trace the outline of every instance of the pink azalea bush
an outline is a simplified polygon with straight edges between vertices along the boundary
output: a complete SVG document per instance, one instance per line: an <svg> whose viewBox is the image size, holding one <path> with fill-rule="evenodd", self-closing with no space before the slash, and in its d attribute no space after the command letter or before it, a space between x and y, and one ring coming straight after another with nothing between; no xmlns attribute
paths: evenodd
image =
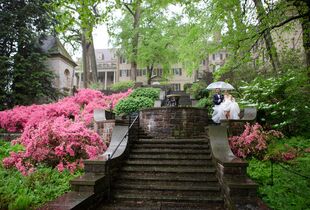
<svg viewBox="0 0 310 210"><path fill-rule="evenodd" d="M249 155L253 155L258 157L262 157L262 155L266 152L268 144L270 137L281 138L283 138L283 134L281 132L273 130L267 132L263 130L262 126L257 123L251 126L248 122L245 126L245 130L243 132L240 136L233 136L229 138L229 143L232 150L235 155L239 157L244 158L248 157Z"/></svg>
<svg viewBox="0 0 310 210"><path fill-rule="evenodd" d="M98 108L111 109L117 104L120 99L127 97L132 91L130 88L127 92L115 94L107 96L104 95L99 91L88 89L81 89L73 96L64 98L55 103L39 105L23 106L17 106L10 110L7 110L0 112L0 127L10 132L22 132L26 126L28 122L39 122L43 121L52 117L65 116L67 117L72 116L76 119L83 121L88 125L91 121L94 109Z"/></svg>
<svg viewBox="0 0 310 210"><path fill-rule="evenodd" d="M53 118L43 121L39 124L30 124L26 126L25 130L20 138L12 142L14 144L20 144L24 146L25 150L17 153L12 152L9 157L3 159L3 163L4 167L15 167L25 175L32 172L37 164L46 164L50 166L57 167L60 172L68 168L72 173L75 169L83 167L81 159L91 159L102 153L107 148L98 134L86 127L84 123L80 122L74 122L63 116L60 117Z"/></svg>
<svg viewBox="0 0 310 210"><path fill-rule="evenodd" d="M10 132L23 132L20 138L12 142L12 144L21 144L25 148L24 151L12 152L9 157L3 159L3 164L5 168L15 167L25 175L32 172L38 164L45 164L56 168L60 171L67 169L72 172L78 168L82 168L83 164L82 159L92 159L103 153L106 149L104 142L98 134L88 128L92 121L94 109L98 108L111 109L123 98L128 96L133 91L129 90L124 93L114 94L107 97L98 91L86 89L83 89L73 96L64 98L55 103L49 104L25 106L21 106L8 110L0 112L0 126Z"/></svg>

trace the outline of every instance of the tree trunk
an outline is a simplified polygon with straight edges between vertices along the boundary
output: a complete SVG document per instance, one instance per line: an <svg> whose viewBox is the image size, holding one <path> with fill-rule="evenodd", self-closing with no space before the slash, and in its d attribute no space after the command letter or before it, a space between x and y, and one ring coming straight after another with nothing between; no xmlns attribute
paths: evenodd
<svg viewBox="0 0 310 210"><path fill-rule="evenodd" d="M82 35L82 52L83 68L83 84L84 88L87 88L88 86L88 67L89 69L87 54L87 42L86 38L85 31L83 31L81 37Z"/></svg>
<svg viewBox="0 0 310 210"><path fill-rule="evenodd" d="M269 56L274 72L278 73L277 72L280 67L280 64L278 56L271 34L271 30L269 28L264 32L263 36L264 35L265 44L267 49L267 52ZM253 0L255 5L258 16L259 23L261 27L269 27L269 25L263 25L263 20L267 15L262 3L262 0Z"/></svg>
<svg viewBox="0 0 310 210"><path fill-rule="evenodd" d="M151 79L153 71L153 65L149 66L147 66L147 84L150 85L151 85Z"/></svg>
<svg viewBox="0 0 310 210"><path fill-rule="evenodd" d="M310 2L306 0L295 0L292 4L296 7L299 14L300 15L306 14L306 16L301 18L300 21L302 28L303 41L303 45L305 52L305 61L307 68L310 68Z"/></svg>
<svg viewBox="0 0 310 210"><path fill-rule="evenodd" d="M92 78L93 82L97 83L98 81L98 74L97 69L96 58L94 46L93 37L91 34L90 52L89 54L90 58L91 67L92 73Z"/></svg>
<svg viewBox="0 0 310 210"><path fill-rule="evenodd" d="M139 33L139 26L141 10L141 4L140 0L137 0L137 3L135 8L134 17L133 28L134 32L133 36L132 49L131 68L131 80L136 81L137 62L138 51Z"/></svg>

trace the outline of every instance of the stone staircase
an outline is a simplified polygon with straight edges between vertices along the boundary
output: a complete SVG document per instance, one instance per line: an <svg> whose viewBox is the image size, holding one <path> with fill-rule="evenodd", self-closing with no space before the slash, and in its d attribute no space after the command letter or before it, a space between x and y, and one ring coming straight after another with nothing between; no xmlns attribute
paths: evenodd
<svg viewBox="0 0 310 210"><path fill-rule="evenodd" d="M97 209L224 209L224 204L216 174L216 170L213 165L210 152L209 143L207 139L140 139L133 142L129 157L124 163L119 172L112 187L112 202L103 204Z"/></svg>

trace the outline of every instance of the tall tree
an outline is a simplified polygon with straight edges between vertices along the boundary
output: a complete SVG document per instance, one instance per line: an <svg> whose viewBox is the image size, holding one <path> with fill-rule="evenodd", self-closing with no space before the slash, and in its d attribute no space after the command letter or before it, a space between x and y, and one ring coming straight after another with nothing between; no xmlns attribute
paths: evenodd
<svg viewBox="0 0 310 210"><path fill-rule="evenodd" d="M132 41L131 45L131 54L130 59L131 65L130 78L132 81L136 81L137 62L138 54L139 33L139 26L141 14L141 6L142 0L135 0L128 3L124 1L122 3L126 9L132 17L132 37L130 37Z"/></svg>
<svg viewBox="0 0 310 210"><path fill-rule="evenodd" d="M57 26L58 32L62 33L65 39L70 43L79 43L82 48L83 72L83 84L86 89L90 81L97 82L97 69L94 46L92 33L97 24L105 20L108 12L111 8L111 5L103 4L104 0L55 0L51 5L58 11L56 16L58 25ZM92 77L90 77L90 72L92 73Z"/></svg>
<svg viewBox="0 0 310 210"><path fill-rule="evenodd" d="M274 44L273 39L271 35L271 31L269 23L269 21L265 21L267 16L267 14L265 10L263 5L262 0L253 0L256 8L257 13L257 17L259 21L259 27L264 28L265 28L263 35L267 51L270 58L271 63L274 70L276 73L279 69L280 65L280 63L278 55L277 50Z"/></svg>
<svg viewBox="0 0 310 210"><path fill-rule="evenodd" d="M151 84L151 77L153 74L153 70L159 68L163 70L163 76L169 75L170 65L177 62L177 58L176 51L173 46L175 37L173 36L176 25L174 20L169 21L165 15L165 10L155 2L154 4L144 2L144 7L141 8L142 13L140 14L139 27L135 29L133 24L133 20L129 17L133 15L126 13L122 19L112 25L110 29L112 35L116 40L116 45L121 46L123 55L128 58L131 58L131 68L134 60L135 70L138 66L147 69L147 83ZM134 40L137 34L139 35L138 39ZM134 80L132 76L130 80ZM132 43L137 41L137 43Z"/></svg>
<svg viewBox="0 0 310 210"><path fill-rule="evenodd" d="M47 31L51 30L52 20L47 9L44 5L50 0L28 0L12 1L0 0L0 7L0 72L1 76L0 83L0 109L13 107L14 105L29 104L39 101L43 97L56 97L56 90L53 88L52 83L54 76L52 72L47 70L45 63L46 55L41 51L40 44L40 40L43 39Z"/></svg>
<svg viewBox="0 0 310 210"><path fill-rule="evenodd" d="M310 67L310 2L307 0L288 0L286 1L290 4L288 5L293 5L297 10L299 15L291 17L291 19L299 19L302 27L303 33L303 46L305 50L306 64L309 69Z"/></svg>

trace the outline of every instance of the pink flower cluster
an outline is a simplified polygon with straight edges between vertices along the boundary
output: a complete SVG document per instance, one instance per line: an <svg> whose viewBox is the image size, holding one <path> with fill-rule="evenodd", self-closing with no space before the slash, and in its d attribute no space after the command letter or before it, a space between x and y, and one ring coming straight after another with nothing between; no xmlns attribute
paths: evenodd
<svg viewBox="0 0 310 210"><path fill-rule="evenodd" d="M75 169L83 167L82 159L90 159L94 158L106 150L106 146L98 134L86 127L91 123L94 109L98 108L111 109L123 98L128 96L131 92L131 89L126 92L107 96L98 91L82 89L75 95L71 97L67 97L55 103L51 104L24 106L15 107L14 109L0 112L0 126L11 132L22 131L22 136L11 143L24 145L25 151L13 152L8 157L3 160L3 165L8 168L15 167L25 175L31 173L39 163L45 164L55 167L60 171L67 169L73 172Z"/></svg>
<svg viewBox="0 0 310 210"><path fill-rule="evenodd" d="M13 109L0 112L0 127L10 132L22 132L28 123L32 123L34 122L38 123L45 120L53 117L66 116L66 117L73 116L75 119L83 121L88 125L91 122L94 109L98 108L111 109L117 104L120 99L127 97L132 91L130 88L127 92L115 94L107 96L104 95L99 91L88 89L81 89L73 96L62 99L55 103L39 105L23 106L18 106L13 108Z"/></svg>
<svg viewBox="0 0 310 210"><path fill-rule="evenodd" d="M268 139L270 135L271 136L278 138L283 138L283 134L281 132L277 131L269 131L267 132L263 131L263 130L262 126L257 123L251 126L248 122L245 126L245 130L243 132L240 136L234 136L229 138L229 143L232 150L235 155L239 157L244 158L248 156L249 155L253 155L260 156L266 151L268 143Z"/></svg>
<svg viewBox="0 0 310 210"><path fill-rule="evenodd" d="M283 152L282 155L282 159L286 161L291 160L297 157L297 154L293 152L288 151L290 152Z"/></svg>
<svg viewBox="0 0 310 210"><path fill-rule="evenodd" d="M106 146L98 134L90 130L81 122L74 122L64 116L61 116L56 118L43 121L39 125L32 124L26 127L21 137L11 143L16 144L20 144L24 146L25 150L17 153L12 152L9 157L3 159L3 165L6 167L12 167L14 166L25 175L33 171L36 165L40 163L55 167L60 171L67 169L73 172L76 168L82 164L81 160L94 158L105 150Z"/></svg>

